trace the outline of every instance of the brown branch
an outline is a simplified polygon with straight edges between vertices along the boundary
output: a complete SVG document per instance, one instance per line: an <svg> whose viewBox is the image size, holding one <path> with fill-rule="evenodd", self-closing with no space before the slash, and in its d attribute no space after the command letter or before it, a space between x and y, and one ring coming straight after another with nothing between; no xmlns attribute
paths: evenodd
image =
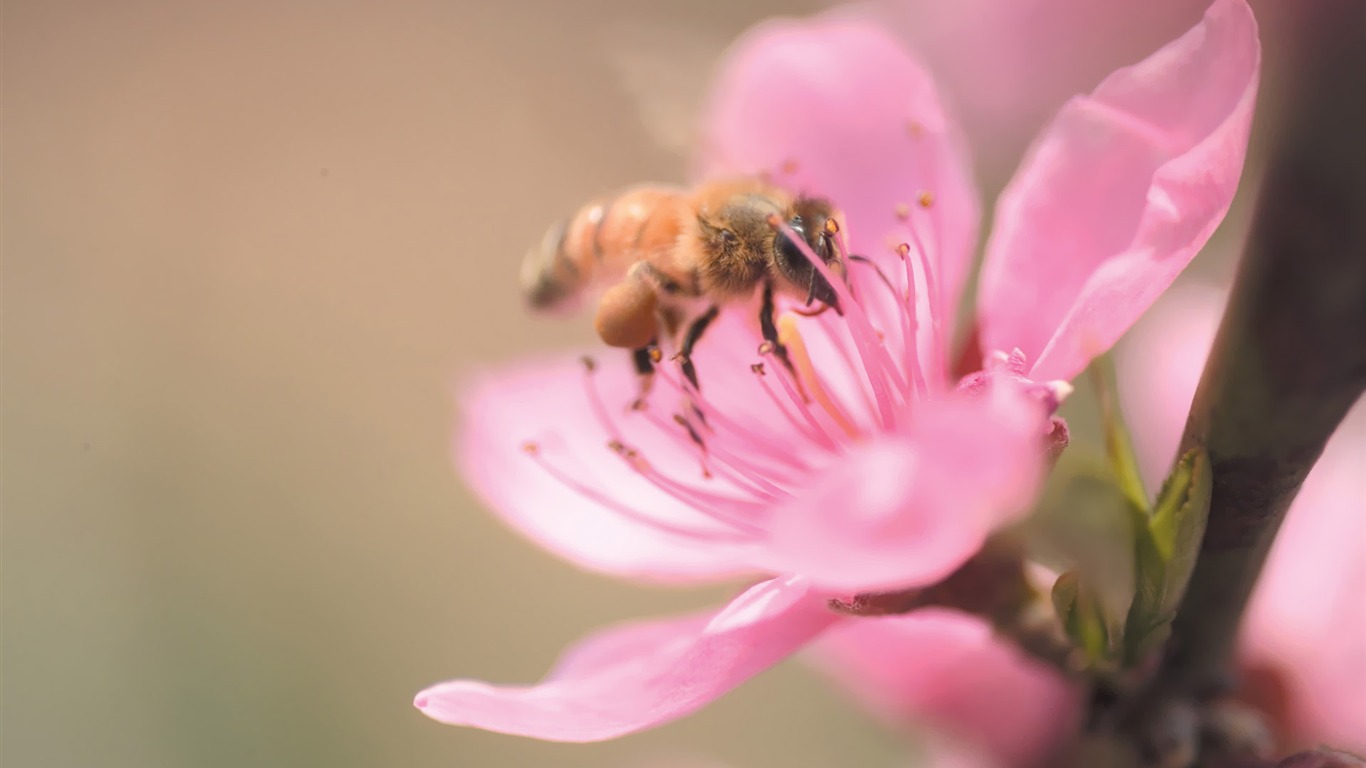
<svg viewBox="0 0 1366 768"><path fill-rule="evenodd" d="M1202 444L1210 451L1214 490L1199 559L1172 628L1172 636L1150 685L1123 709L1130 734L1140 734L1175 704L1207 701L1229 685L1235 636L1247 601L1288 508L1332 433L1366 386L1366 3L1356 0L1308 0L1294 4L1298 24L1289 61L1282 125L1271 143L1270 158L1244 259L1186 427L1182 451ZM1204 765L1221 765L1228 755L1201 755Z"/></svg>
<svg viewBox="0 0 1366 768"><path fill-rule="evenodd" d="M1157 677L1165 690L1200 695L1225 679L1236 631L1247 600L1286 511L1335 428L1366 387L1366 4L1356 0L1308 0L1295 5L1303 16L1292 65L1285 124L1274 143L1249 242L1215 345L1195 398L1181 451L1203 444L1211 455L1214 485L1210 512L1199 560L1174 625L1171 645Z"/></svg>

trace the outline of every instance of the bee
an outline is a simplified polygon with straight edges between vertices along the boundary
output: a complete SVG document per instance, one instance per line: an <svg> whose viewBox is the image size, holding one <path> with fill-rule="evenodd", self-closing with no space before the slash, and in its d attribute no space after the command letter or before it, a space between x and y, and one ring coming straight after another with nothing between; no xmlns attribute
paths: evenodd
<svg viewBox="0 0 1366 768"><path fill-rule="evenodd" d="M692 350L724 307L759 300L759 325L764 342L790 371L791 363L778 337L774 314L776 296L785 295L819 307L808 314L841 309L835 289L812 264L794 238L801 238L838 280L845 281L846 269L836 236L842 223L839 212L826 199L797 195L754 177L705 183L693 188L652 184L631 187L583 206L573 216L548 230L540 244L529 251L521 267L526 302L535 310L556 310L576 306L596 293L595 327L604 344L630 350L644 394L660 356L657 345L662 334L674 344L683 373L694 387L699 387Z"/></svg>

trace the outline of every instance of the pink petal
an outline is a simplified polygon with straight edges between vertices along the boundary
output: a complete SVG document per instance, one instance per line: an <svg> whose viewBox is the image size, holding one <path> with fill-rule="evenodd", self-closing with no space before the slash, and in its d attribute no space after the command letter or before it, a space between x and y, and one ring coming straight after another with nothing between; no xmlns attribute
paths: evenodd
<svg viewBox="0 0 1366 768"><path fill-rule="evenodd" d="M764 23L740 38L723 62L701 122L701 147L696 176L703 179L766 172L783 186L832 199L846 214L850 249L893 265L895 244L914 242L907 224L897 218L898 206L910 210L914 225L933 255L946 306L952 308L969 270L979 217L977 195L960 132L942 104L931 77L886 28L857 9L844 8L805 21L777 20ZM931 192L934 203L928 211L915 205L920 192Z"/></svg>
<svg viewBox="0 0 1366 768"><path fill-rule="evenodd" d="M1351 752L1366 753L1366 596L1366 404L1360 402L1329 443L1293 504L1275 542L1248 611L1242 641L1243 664L1276 671L1288 687L1288 728L1301 746L1324 744Z"/></svg>
<svg viewBox="0 0 1366 768"><path fill-rule="evenodd" d="M746 591L718 613L624 625L592 636L571 650L543 682L531 687L500 687L461 679L436 685L418 694L414 705L430 717L445 723L556 741L582 742L604 740L658 726L692 713L787 656L841 618L826 608L826 598L812 591L808 582L791 577L764 582Z"/></svg>
<svg viewBox="0 0 1366 768"><path fill-rule="evenodd" d="M1021 348L1034 364L1034 379L1069 379L1115 342L1203 246L1227 210L1241 174L1256 93L1260 54L1255 21L1243 0L1216 0L1200 25L1135 66L1116 71L1090 95L1071 100L1035 144L998 204L995 229L987 250L980 295L982 333L985 350Z"/></svg>
<svg viewBox="0 0 1366 768"><path fill-rule="evenodd" d="M1138 461L1149 489L1156 490L1172 467L1195 391L1224 308L1227 292L1210 284L1179 284L1161 298L1139 322L1122 344L1117 359L1121 401L1132 432Z"/></svg>
<svg viewBox="0 0 1366 768"><path fill-rule="evenodd" d="M1032 764L1044 758L1076 724L1078 693L1055 672L1030 659L994 635L990 627L979 618L947 610L924 610L908 615L855 620L841 624L814 644L814 661L873 714L894 727L929 726L949 738L983 750L1005 765Z"/></svg>
<svg viewBox="0 0 1366 768"><path fill-rule="evenodd" d="M829 590L854 592L887 590L927 584L948 575L979 549L988 534L1030 508L1042 465L1042 439L1048 424L1038 403L1003 385L977 396L957 394L938 401L924 401L909 433L880 436L854 448L801 495L775 511L769 524L767 564L773 571L801 573Z"/></svg>
<svg viewBox="0 0 1366 768"><path fill-rule="evenodd" d="M611 437L595 413L585 387L585 372L579 360L563 359L508 369L479 379L461 399L465 420L457 435L457 459L465 477L481 498L512 527L550 550L586 568L631 577L670 582L725 578L745 573L748 547L733 531L698 514L695 510L651 485L606 446ZM698 467L697 461L625 408L637 395L637 385L622 352L600 360L594 378L604 406L625 438L646 456L666 466ZM589 490L594 497L574 489L547 470L548 465ZM523 448L528 441L537 443L539 457L533 458Z"/></svg>
<svg viewBox="0 0 1366 768"><path fill-rule="evenodd" d="M1194 24L1210 3L1206 0L1012 0L955 0L951 2L886 2L889 20L925 60L953 101L965 126L979 167L990 174L1006 163L1017 163L1028 141L1068 97L1093 86L1115 68L1143 57Z"/></svg>

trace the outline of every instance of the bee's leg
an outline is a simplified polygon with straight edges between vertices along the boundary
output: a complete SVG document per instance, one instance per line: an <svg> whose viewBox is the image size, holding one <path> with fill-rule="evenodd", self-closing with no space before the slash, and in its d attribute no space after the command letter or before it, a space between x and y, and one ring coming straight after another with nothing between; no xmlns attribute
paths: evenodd
<svg viewBox="0 0 1366 768"><path fill-rule="evenodd" d="M789 356L787 348L779 339L775 316L776 310L773 286L772 282L766 282L764 286L760 314L761 333L765 343L771 346L774 355L793 376L797 380L796 372Z"/></svg>
<svg viewBox="0 0 1366 768"><path fill-rule="evenodd" d="M691 357L694 346L699 341L709 325L719 315L719 307L714 305L690 324L687 330L680 350L679 357L683 373L696 390L700 390L700 386Z"/></svg>
<svg viewBox="0 0 1366 768"><path fill-rule="evenodd" d="M648 395L652 388L654 373L654 365L658 361L660 353L655 340L652 339L647 345L632 350L632 356L633 366L637 375L639 386L638 396L632 407L637 410L643 409Z"/></svg>
<svg viewBox="0 0 1366 768"><path fill-rule="evenodd" d="M658 334L658 320L657 315L658 297L655 287L633 269L625 279L608 289L599 301L595 317L595 327L602 340L610 346L633 350L651 345Z"/></svg>

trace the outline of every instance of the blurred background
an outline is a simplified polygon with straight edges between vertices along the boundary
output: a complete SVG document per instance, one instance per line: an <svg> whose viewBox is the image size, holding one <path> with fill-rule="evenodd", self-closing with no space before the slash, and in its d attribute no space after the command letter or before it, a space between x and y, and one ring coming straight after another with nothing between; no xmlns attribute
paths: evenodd
<svg viewBox="0 0 1366 768"><path fill-rule="evenodd" d="M784 664L694 717L651 733L603 745L563 746L440 726L411 709L412 694L434 681L459 676L534 682L566 644L604 622L710 605L726 591L651 591L583 573L518 539L475 502L449 464L454 390L463 375L482 366L590 339L588 325L527 317L518 298L517 261L548 224L591 196L633 180L679 178L684 165L638 102L655 87L696 92L725 43L761 17L816 11L815 0L722 3L553 0L239 3L9 0L3 7L3 760L6 768L61 766L640 766L661 758L759 766L895 765L905 757L902 739L867 722L799 664ZM943 66L978 148L978 171L988 194L1002 184L1032 131L1069 92L1091 88L1110 67L1134 61L1198 19L1203 4L1162 0L1147 20L1107 32L1110 43L1073 61L1055 45L1020 54L1055 73L1023 107L1016 89L974 90L973 58L959 56ZM932 14L911 30L932 60L956 38ZM642 48L678 57L663 69L632 58ZM1203 259L1206 272L1226 274L1226 261Z"/></svg>

